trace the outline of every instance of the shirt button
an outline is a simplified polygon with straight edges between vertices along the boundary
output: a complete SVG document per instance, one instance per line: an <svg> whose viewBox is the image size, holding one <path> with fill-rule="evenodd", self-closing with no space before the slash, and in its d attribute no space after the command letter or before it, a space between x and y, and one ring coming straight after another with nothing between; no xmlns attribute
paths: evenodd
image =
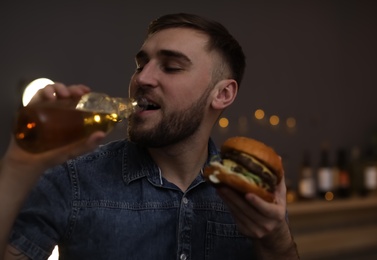
<svg viewBox="0 0 377 260"><path fill-rule="evenodd" d="M188 200L185 196L183 199L183 203L186 204L188 203Z"/></svg>
<svg viewBox="0 0 377 260"><path fill-rule="evenodd" d="M186 260L187 258L186 254L181 254L180 256L180 260Z"/></svg>

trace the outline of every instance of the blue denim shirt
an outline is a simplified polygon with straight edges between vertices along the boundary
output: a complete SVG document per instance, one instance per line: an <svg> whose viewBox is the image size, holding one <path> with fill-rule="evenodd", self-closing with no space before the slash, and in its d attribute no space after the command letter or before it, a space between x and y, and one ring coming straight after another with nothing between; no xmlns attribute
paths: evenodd
<svg viewBox="0 0 377 260"><path fill-rule="evenodd" d="M196 260L201 259L253 259L253 250L251 241L239 233L227 208L217 195L215 189L199 174L185 193L162 177L158 168L145 149L126 141L116 141L101 147L94 152L70 161L45 173L31 193L14 226L9 240L12 245L32 259L48 259L55 245L59 244L60 259L78 260L89 259L164 259ZM209 141L209 158L218 154L214 144Z"/></svg>

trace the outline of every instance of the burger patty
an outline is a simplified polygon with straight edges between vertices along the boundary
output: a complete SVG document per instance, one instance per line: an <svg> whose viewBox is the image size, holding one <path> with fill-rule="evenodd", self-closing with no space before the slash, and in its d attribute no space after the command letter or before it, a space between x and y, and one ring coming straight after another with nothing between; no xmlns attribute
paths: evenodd
<svg viewBox="0 0 377 260"><path fill-rule="evenodd" d="M265 169L260 165L256 163L248 156L243 154L236 151L229 151L223 155L224 160L225 158L233 161L240 165L242 165L238 167L243 167L249 171L253 174L257 176L266 184L267 184L268 189L266 189L270 192L274 192L277 180L277 178L271 169ZM238 171L235 167L234 171L238 172L242 172L241 168ZM259 162L259 163L264 165L264 164L260 162L255 158L253 159Z"/></svg>

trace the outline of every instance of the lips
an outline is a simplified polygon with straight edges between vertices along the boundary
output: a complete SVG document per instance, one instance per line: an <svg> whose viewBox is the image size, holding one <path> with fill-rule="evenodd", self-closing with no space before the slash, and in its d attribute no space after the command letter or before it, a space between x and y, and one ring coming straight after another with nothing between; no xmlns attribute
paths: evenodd
<svg viewBox="0 0 377 260"><path fill-rule="evenodd" d="M140 97L136 100L138 100L138 104L140 108L141 107L143 111L150 110L157 110L161 108L161 106L157 103L153 101L150 99L144 97Z"/></svg>

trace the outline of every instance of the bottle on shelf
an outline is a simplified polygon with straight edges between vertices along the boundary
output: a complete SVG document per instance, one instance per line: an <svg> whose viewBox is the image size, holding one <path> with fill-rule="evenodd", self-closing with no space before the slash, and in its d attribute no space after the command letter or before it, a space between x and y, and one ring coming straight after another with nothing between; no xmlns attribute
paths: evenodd
<svg viewBox="0 0 377 260"><path fill-rule="evenodd" d="M23 149L32 153L39 153L63 146L85 138L95 131L101 131L108 132L112 130L116 123L121 121L137 111L142 110L146 103L145 99L137 100L127 98L111 97L102 93L92 92L82 96L79 100L67 99L61 99L53 101L46 101L28 105L21 108L18 112L13 132L17 143Z"/></svg>
<svg viewBox="0 0 377 260"><path fill-rule="evenodd" d="M329 152L328 148L322 148L321 151L320 156L320 160L317 172L317 184L318 196L323 199L330 201L334 199L334 170L330 163Z"/></svg>
<svg viewBox="0 0 377 260"><path fill-rule="evenodd" d="M299 173L298 184L298 198L301 200L311 200L316 198L317 193L316 188L316 184L313 166L312 166L310 154L307 150L306 152L304 152L302 161Z"/></svg>
<svg viewBox="0 0 377 260"><path fill-rule="evenodd" d="M354 146L351 150L350 155L350 159L349 170L350 174L351 192L352 196L355 196L360 195L360 190L362 189L363 185L363 168L361 154L361 150L359 146Z"/></svg>
<svg viewBox="0 0 377 260"><path fill-rule="evenodd" d="M377 155L373 148L367 148L365 152L362 173L362 183L360 191L360 195L363 196L368 196L368 195L376 193L377 189Z"/></svg>
<svg viewBox="0 0 377 260"><path fill-rule="evenodd" d="M348 163L347 151L343 148L342 148L337 151L337 158L336 169L337 173L336 175L338 179L337 184L337 195L341 198L346 198L350 197L351 193L351 180L349 168Z"/></svg>

